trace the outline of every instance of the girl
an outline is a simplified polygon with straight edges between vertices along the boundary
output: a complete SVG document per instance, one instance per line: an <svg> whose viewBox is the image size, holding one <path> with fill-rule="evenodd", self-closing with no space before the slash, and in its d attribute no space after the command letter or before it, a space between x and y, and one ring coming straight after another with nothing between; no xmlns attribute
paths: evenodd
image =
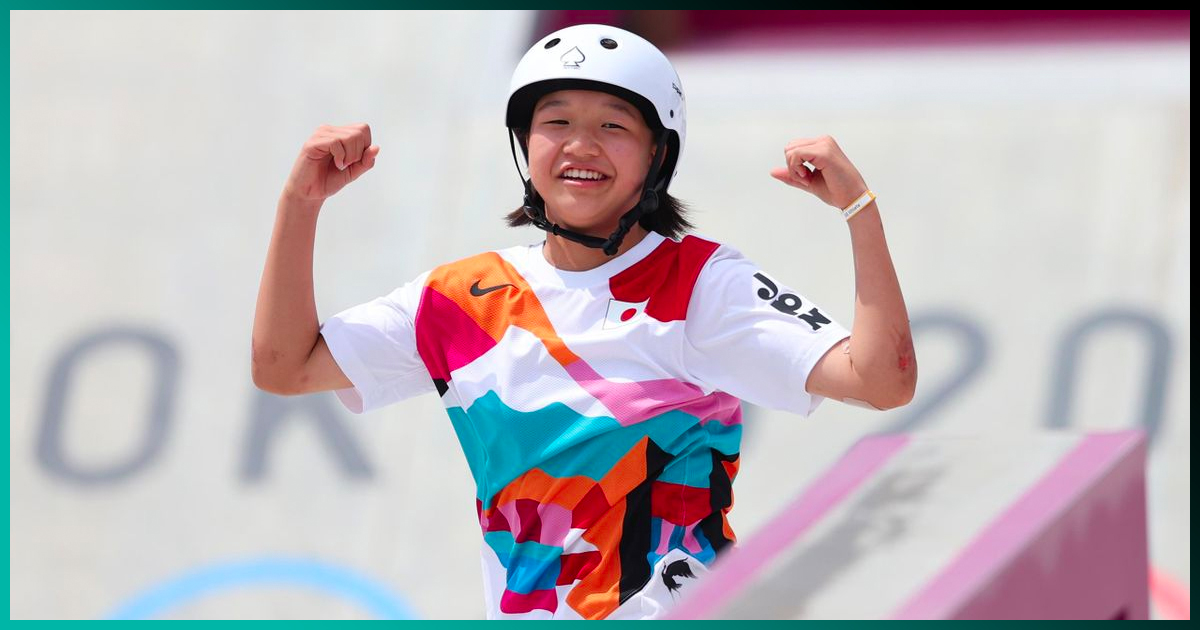
<svg viewBox="0 0 1200 630"><path fill-rule="evenodd" d="M256 386L284 395L332 390L353 413L363 413L421 393L436 392L444 403L475 480L489 618L650 618L662 616L736 539L728 523L741 434L739 399L808 416L825 397L882 410L904 404L913 396L916 368L905 306L886 245L874 195L831 137L800 139L788 144L774 177L843 210L853 240L857 296L853 332L727 246L688 234L680 203L667 193L686 140L686 106L680 78L661 51L634 34L610 26L580 25L549 34L530 49L514 71L506 115L515 160L518 143L528 165L524 204L507 218L512 225L532 224L548 232L544 242L489 252L433 268L385 296L348 309L318 325L311 276L316 217L324 200L372 168L379 152L366 125L319 128L304 146L281 196L255 317L252 362Z"/></svg>

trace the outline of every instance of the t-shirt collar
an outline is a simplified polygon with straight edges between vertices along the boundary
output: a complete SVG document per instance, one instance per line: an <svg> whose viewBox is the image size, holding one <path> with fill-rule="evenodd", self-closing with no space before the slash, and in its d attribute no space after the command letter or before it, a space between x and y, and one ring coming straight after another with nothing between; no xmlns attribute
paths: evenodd
<svg viewBox="0 0 1200 630"><path fill-rule="evenodd" d="M612 258L596 268L583 271L569 271L556 268L547 261L543 252L544 240L527 247L526 257L530 271L543 281L570 287L585 287L608 283L608 279L633 265L647 256L666 240L665 236L655 232L649 232L641 241L626 251Z"/></svg>

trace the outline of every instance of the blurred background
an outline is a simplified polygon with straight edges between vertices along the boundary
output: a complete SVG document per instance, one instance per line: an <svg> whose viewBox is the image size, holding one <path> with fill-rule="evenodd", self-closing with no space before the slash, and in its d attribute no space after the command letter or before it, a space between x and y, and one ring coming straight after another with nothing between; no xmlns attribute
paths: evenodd
<svg viewBox="0 0 1200 630"><path fill-rule="evenodd" d="M853 320L854 279L848 231L836 210L769 177L789 139L833 135L876 194L913 323L922 381L910 406L876 413L827 401L809 420L749 406L732 525L743 540L863 435L884 431L1002 432L1006 430L1143 428L1149 437L1148 498L1151 561L1160 589L1190 590L1190 14L1186 11L993 12L695 11L371 12L11 12L11 614L12 618L208 617L291 618L480 618L484 615L473 483L439 399L427 395L361 417L347 413L330 393L284 399L255 390L248 369L255 299L280 191L301 145L319 124L369 123L381 152L375 169L324 205L315 246L315 287L320 318L389 292L431 266L491 249L542 240L541 231L505 228L500 218L522 199L502 120L510 73L527 46L548 31L578 22L604 22L633 29L665 48L683 78L689 131L672 193L691 203L698 234L730 243L848 326ZM1154 615L1169 619L1182 609L1158 599Z"/></svg>

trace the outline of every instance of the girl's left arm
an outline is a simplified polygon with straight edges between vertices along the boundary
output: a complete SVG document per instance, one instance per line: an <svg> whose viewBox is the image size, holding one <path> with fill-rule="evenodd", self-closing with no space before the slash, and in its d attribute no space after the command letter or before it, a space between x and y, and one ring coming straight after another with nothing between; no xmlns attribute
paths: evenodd
<svg viewBox="0 0 1200 630"><path fill-rule="evenodd" d="M806 389L809 393L876 409L887 409L907 404L913 397L917 376L917 367L907 311L885 238L877 202L873 200L847 221L851 237L855 270L856 300L851 336L833 347L814 367L807 378ZM858 171L830 136L794 140L784 149L788 167L772 169L771 175L783 182L811 193L840 211L860 197L868 188Z"/></svg>

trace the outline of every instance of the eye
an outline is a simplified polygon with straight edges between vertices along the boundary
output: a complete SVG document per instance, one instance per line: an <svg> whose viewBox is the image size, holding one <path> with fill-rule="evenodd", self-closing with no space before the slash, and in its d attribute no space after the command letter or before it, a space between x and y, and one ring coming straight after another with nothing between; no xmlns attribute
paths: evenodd
<svg viewBox="0 0 1200 630"><path fill-rule="evenodd" d="M609 122L611 123L604 123L602 126L606 128L626 129L626 128L619 124Z"/></svg>

